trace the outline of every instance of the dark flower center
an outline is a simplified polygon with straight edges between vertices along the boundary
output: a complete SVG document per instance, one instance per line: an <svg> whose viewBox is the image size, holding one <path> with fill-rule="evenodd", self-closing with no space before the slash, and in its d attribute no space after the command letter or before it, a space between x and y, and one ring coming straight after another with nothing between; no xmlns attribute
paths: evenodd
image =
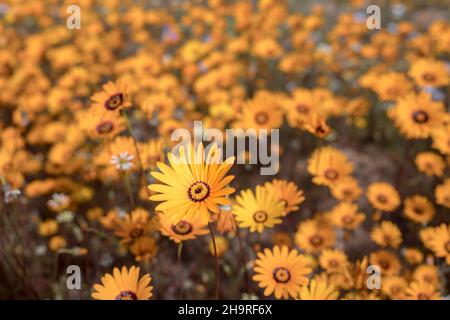
<svg viewBox="0 0 450 320"><path fill-rule="evenodd" d="M390 265L388 261L384 260L380 260L380 262L379 262L382 269L385 269L383 270L389 269Z"/></svg>
<svg viewBox="0 0 450 320"><path fill-rule="evenodd" d="M414 121L419 124L423 124L427 122L428 122L429 118L428 114L425 111L421 110L417 110L419 111L415 111L412 116Z"/></svg>
<svg viewBox="0 0 450 320"><path fill-rule="evenodd" d="M206 183L202 181L200 181L193 183L189 188L187 194L189 199L194 202L201 202L207 198L210 194L210 188Z"/></svg>
<svg viewBox="0 0 450 320"><path fill-rule="evenodd" d="M308 108L307 105L303 104L298 104L296 107L297 112L304 114L308 112Z"/></svg>
<svg viewBox="0 0 450 320"><path fill-rule="evenodd" d="M114 110L121 106L123 103L123 94L121 93L117 93L108 98L106 102L105 103L105 108L109 110Z"/></svg>
<svg viewBox="0 0 450 320"><path fill-rule="evenodd" d="M283 204L283 205L285 209L288 205L288 204L287 200L283 199L280 199L280 200Z"/></svg>
<svg viewBox="0 0 450 320"><path fill-rule="evenodd" d="M324 174L327 179L330 180L336 180L338 178L338 174L336 170L334 169L327 169Z"/></svg>
<svg viewBox="0 0 450 320"><path fill-rule="evenodd" d="M423 75L423 79L428 82L434 82L436 79L435 75L430 73L424 73Z"/></svg>
<svg viewBox="0 0 450 320"><path fill-rule="evenodd" d="M181 220L183 221L181 221L174 225L172 225L172 229L176 234L180 235L184 235L189 234L192 230L192 225L188 222Z"/></svg>
<svg viewBox="0 0 450 320"><path fill-rule="evenodd" d="M130 291L122 291L116 296L115 300L138 300L137 296L134 292Z"/></svg>
<svg viewBox="0 0 450 320"><path fill-rule="evenodd" d="M326 133L325 129L321 126L320 125L316 127L316 133L320 135L324 134Z"/></svg>
<svg viewBox="0 0 450 320"><path fill-rule="evenodd" d="M278 283L284 283L282 284L289 282L291 275L288 269L283 267L277 267L273 272L273 279Z"/></svg>
<svg viewBox="0 0 450 320"><path fill-rule="evenodd" d="M267 221L268 217L267 213L263 211L258 211L254 213L253 216L254 221L258 223L263 223Z"/></svg>
<svg viewBox="0 0 450 320"><path fill-rule="evenodd" d="M350 216L345 216L345 218L344 216L342 220L344 224L345 225L350 225L354 222L354 218Z"/></svg>
<svg viewBox="0 0 450 320"><path fill-rule="evenodd" d="M350 189L343 189L343 190L342 192L345 197L351 197L352 195L352 190Z"/></svg>
<svg viewBox="0 0 450 320"><path fill-rule="evenodd" d="M114 126L112 122L108 121L104 121L104 122L99 123L96 127L97 132L100 134L104 134L108 133L112 131Z"/></svg>
<svg viewBox="0 0 450 320"><path fill-rule="evenodd" d="M392 295L398 295L401 291L401 287L397 286L395 286L391 288L391 291Z"/></svg>
<svg viewBox="0 0 450 320"><path fill-rule="evenodd" d="M387 202L387 199L385 195L381 195L381 194L377 196L377 200L381 203L383 203L383 204Z"/></svg>
<svg viewBox="0 0 450 320"><path fill-rule="evenodd" d="M141 228L135 228L130 231L130 237L134 239L135 238L136 238L140 237L143 233L143 229Z"/></svg>
<svg viewBox="0 0 450 320"><path fill-rule="evenodd" d="M323 244L324 241L322 237L318 235L315 235L310 238L310 242L313 246L317 247Z"/></svg>
<svg viewBox="0 0 450 320"><path fill-rule="evenodd" d="M391 95L396 95L398 94L398 90L395 88L389 88L387 91L388 94Z"/></svg>
<svg viewBox="0 0 450 320"><path fill-rule="evenodd" d="M430 296L428 294L424 293L419 293L418 295L418 299L421 300L429 300L430 298Z"/></svg>
<svg viewBox="0 0 450 320"><path fill-rule="evenodd" d="M262 112L257 112L255 115L255 120L257 124L262 125L266 124L268 121L269 117L267 113L268 112L264 112L260 111Z"/></svg>

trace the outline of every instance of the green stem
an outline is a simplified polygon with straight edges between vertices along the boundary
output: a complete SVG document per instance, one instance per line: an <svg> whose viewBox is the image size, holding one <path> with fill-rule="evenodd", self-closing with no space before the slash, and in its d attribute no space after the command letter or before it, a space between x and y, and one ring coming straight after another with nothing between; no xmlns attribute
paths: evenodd
<svg viewBox="0 0 450 320"><path fill-rule="evenodd" d="M183 279L181 270L182 268L181 264L182 250L183 246L183 242L181 242L178 244L177 253L177 263L179 270L179 277L178 282L179 280L180 295L180 299L183 299Z"/></svg>
<svg viewBox="0 0 450 320"><path fill-rule="evenodd" d="M215 237L213 229L211 222L209 222L209 227L213 244L215 260L215 299L218 300L219 298L219 290L220 286L219 271L220 271L219 266L219 257L218 257L216 244Z"/></svg>
<svg viewBox="0 0 450 320"><path fill-rule="evenodd" d="M247 268L247 263L245 258L245 254L243 246L241 237L240 236L239 228L237 228L236 231L236 236L238 241L240 254L241 258L242 268L243 266L244 275L245 283L244 281L245 291L248 293L250 293L249 276Z"/></svg>
<svg viewBox="0 0 450 320"><path fill-rule="evenodd" d="M133 141L134 146L139 168L139 182L140 180L139 186L142 181L146 183L144 179L145 175L144 173L142 160L139 151L138 147L137 140L133 132L133 128L132 127L131 122L125 110L122 110L122 113L126 121L128 129ZM150 197L150 191L146 187L148 197Z"/></svg>
<svg viewBox="0 0 450 320"><path fill-rule="evenodd" d="M129 200L130 207L130 211L134 209L135 208L133 195L132 193L132 189L131 184L128 173L126 172L124 172L124 181L128 196Z"/></svg>

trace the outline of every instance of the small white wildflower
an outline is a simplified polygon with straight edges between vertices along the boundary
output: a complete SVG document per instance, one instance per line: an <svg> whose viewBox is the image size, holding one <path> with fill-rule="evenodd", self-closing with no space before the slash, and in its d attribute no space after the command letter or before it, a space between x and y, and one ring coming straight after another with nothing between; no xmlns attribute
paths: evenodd
<svg viewBox="0 0 450 320"><path fill-rule="evenodd" d="M124 219L126 215L126 211L120 208L118 208L116 212L117 212L117 216L122 219Z"/></svg>
<svg viewBox="0 0 450 320"><path fill-rule="evenodd" d="M73 221L74 217L74 213L68 210L64 210L57 215L56 220L60 223L69 223Z"/></svg>
<svg viewBox="0 0 450 320"><path fill-rule="evenodd" d="M103 267L109 267L113 262L113 258L110 253L106 253L102 255L99 260L99 264Z"/></svg>
<svg viewBox="0 0 450 320"><path fill-rule="evenodd" d="M115 167L119 170L123 171L127 171L131 168L133 164L132 161L134 157L126 152L122 152L124 153L120 153L118 156L114 155L113 155L111 159L111 164L115 165Z"/></svg>
<svg viewBox="0 0 450 320"><path fill-rule="evenodd" d="M4 195L4 199L6 203L11 203L15 201L21 194L21 191L17 189L13 189L9 190L6 190Z"/></svg>
<svg viewBox="0 0 450 320"><path fill-rule="evenodd" d="M253 294L247 293L242 293L241 298L243 300L259 300L259 297Z"/></svg>
<svg viewBox="0 0 450 320"><path fill-rule="evenodd" d="M55 193L52 195L52 199L47 202L48 205L51 209L56 210L67 207L69 203L69 197L66 195L62 193Z"/></svg>
<svg viewBox="0 0 450 320"><path fill-rule="evenodd" d="M36 246L34 251L37 256L42 256L46 254L47 252L47 247L44 245L39 245L37 246Z"/></svg>

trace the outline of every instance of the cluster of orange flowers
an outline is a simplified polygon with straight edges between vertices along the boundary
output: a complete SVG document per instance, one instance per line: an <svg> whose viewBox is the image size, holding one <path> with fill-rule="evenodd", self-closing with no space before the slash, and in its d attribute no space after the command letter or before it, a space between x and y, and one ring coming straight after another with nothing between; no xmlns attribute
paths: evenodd
<svg viewBox="0 0 450 320"><path fill-rule="evenodd" d="M450 115L448 111L450 34L450 23L432 16L422 21L411 20L416 9L413 1L398 2L382 8L392 13L379 31L366 28L366 0L352 0L338 9L331 4L300 6L289 0L229 1L222 0L145 2L129 0L79 0L81 29L66 28L68 0L8 0L0 5L0 259L12 276L5 283L5 293L0 288L0 297L77 298L65 287L63 266L76 263L83 267L85 288L79 297L101 299L198 298L214 297L254 299L267 297L301 299L443 299L448 293L450 254L450 177ZM207 129L280 129L281 140L276 149L280 160L277 176L260 176L257 165L237 165L233 157L226 159L218 145L186 145L173 152L172 132L179 128L193 129L193 121L201 120ZM247 161L258 156L247 150L243 156Z"/></svg>

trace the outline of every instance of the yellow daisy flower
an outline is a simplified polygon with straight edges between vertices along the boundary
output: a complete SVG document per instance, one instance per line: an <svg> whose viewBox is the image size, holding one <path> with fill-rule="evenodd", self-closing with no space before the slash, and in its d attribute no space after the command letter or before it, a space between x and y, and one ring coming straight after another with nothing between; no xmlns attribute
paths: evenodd
<svg viewBox="0 0 450 320"><path fill-rule="evenodd" d="M339 182L335 184L331 187L331 191L334 198L341 201L351 202L355 201L360 197L363 192L359 185L357 180L352 177L348 177L343 179Z"/></svg>
<svg viewBox="0 0 450 320"><path fill-rule="evenodd" d="M100 110L112 111L119 110L123 108L130 107L131 103L129 99L129 86L127 82L120 79L115 82L111 81L102 86L102 91L94 94L90 99L94 101L93 108L97 108Z"/></svg>
<svg viewBox="0 0 450 320"><path fill-rule="evenodd" d="M293 182L289 182L285 180L274 179L270 182L268 182L263 186L271 193L275 193L279 199L283 202L285 207L285 211L283 215L286 215L291 212L296 211L299 209L298 205L302 203L305 198L302 190L299 190L297 186Z"/></svg>
<svg viewBox="0 0 450 320"><path fill-rule="evenodd" d="M283 246L287 246L288 248L292 248L293 243L289 233L285 232L275 232L271 237L271 242L273 245L277 245L281 247Z"/></svg>
<svg viewBox="0 0 450 320"><path fill-rule="evenodd" d="M446 207L450 209L450 179L448 178L446 179L445 179L443 183L435 187L435 193L436 203Z"/></svg>
<svg viewBox="0 0 450 320"><path fill-rule="evenodd" d="M407 93L412 89L412 83L404 74L396 72L389 72L380 76L374 87L375 92L379 95L380 100L387 101L394 101L398 99Z"/></svg>
<svg viewBox="0 0 450 320"><path fill-rule="evenodd" d="M422 92L418 94L411 93L399 99L394 107L388 110L388 115L395 123L403 135L410 139L424 139L428 138L434 129L442 125L445 118L444 106L442 102L433 101L428 93Z"/></svg>
<svg viewBox="0 0 450 320"><path fill-rule="evenodd" d="M130 243L136 240L152 231L157 229L158 225L155 219L150 219L149 213L145 209L137 208L130 213L132 214L125 214L123 218L116 219L113 228L115 235L121 238L121 243L126 244Z"/></svg>
<svg viewBox="0 0 450 320"><path fill-rule="evenodd" d="M130 250L135 257L135 260L139 262L142 261L148 261L155 257L157 252L157 248L156 241L154 238L147 236L143 236L138 238L137 238L130 247Z"/></svg>
<svg viewBox="0 0 450 320"><path fill-rule="evenodd" d="M379 182L373 183L368 187L367 193L367 197L372 206L379 210L387 212L391 212L395 210L399 206L401 201L399 194L395 188L389 184L384 182Z"/></svg>
<svg viewBox="0 0 450 320"><path fill-rule="evenodd" d="M331 129L326 122L326 118L324 116L320 116L317 112L313 112L306 116L304 120L305 121L300 124L299 123L300 128L309 132L322 139L326 137L330 134L331 130Z"/></svg>
<svg viewBox="0 0 450 320"><path fill-rule="evenodd" d="M65 238L57 235L50 238L48 246L50 250L55 251L57 251L67 246L67 242Z"/></svg>
<svg viewBox="0 0 450 320"><path fill-rule="evenodd" d="M282 123L282 114L281 110L266 102L261 99L253 99L255 100L250 100L245 103L242 109L242 112L238 114L237 119L233 126L236 128L251 129L255 129L257 134L259 129L268 129L279 128Z"/></svg>
<svg viewBox="0 0 450 320"><path fill-rule="evenodd" d="M448 155L450 154L450 126L448 123L447 125L439 127L432 131L433 148L437 149L438 150L442 153Z"/></svg>
<svg viewBox="0 0 450 320"><path fill-rule="evenodd" d="M347 202L342 202L335 206L329 213L330 217L330 221L335 225L342 228L349 230L353 230L357 228L365 219L364 213L358 211L358 207L356 204L352 204Z"/></svg>
<svg viewBox="0 0 450 320"><path fill-rule="evenodd" d="M158 162L164 161L164 151L163 153L164 145L164 141L159 138L157 139L151 139L144 143L139 143L138 148L140 156L142 162L143 170L155 169Z"/></svg>
<svg viewBox="0 0 450 320"><path fill-rule="evenodd" d="M369 259L371 264L374 265L379 266L381 270L381 274L386 276L397 275L401 272L401 265L399 260L396 254L390 251L384 250L377 250L379 251L372 252Z"/></svg>
<svg viewBox="0 0 450 320"><path fill-rule="evenodd" d="M399 276L388 276L383 279L381 283L381 289L384 294L388 297L393 300L402 300L406 299L406 292L407 286L408 286L406 281L403 277Z"/></svg>
<svg viewBox="0 0 450 320"><path fill-rule="evenodd" d="M160 232L164 235L169 237L173 242L179 243L182 241L190 240L194 239L198 236L209 234L209 230L207 228L207 223L203 223L199 216L195 216L185 217L181 220L175 220L170 216L166 214L160 214Z"/></svg>
<svg viewBox="0 0 450 320"><path fill-rule="evenodd" d="M447 264L450 264L450 225L441 224L441 225L437 227L430 230L430 234L428 239L421 234L421 237L426 246L431 249L436 256L440 258L445 258Z"/></svg>
<svg viewBox="0 0 450 320"><path fill-rule="evenodd" d="M229 246L228 239L222 236L216 236L215 239L217 254L220 257L228 250ZM208 247L209 251L212 256L216 256L215 255L214 243L211 238L208 243Z"/></svg>
<svg viewBox="0 0 450 320"><path fill-rule="evenodd" d="M236 231L236 221L234 216L231 210L226 210L222 209L218 216L217 221L216 228L220 234L228 233L235 233Z"/></svg>
<svg viewBox="0 0 450 320"><path fill-rule="evenodd" d="M339 296L339 292L333 284L329 284L326 280L319 280L313 279L308 286L301 287L299 294L299 300L337 300Z"/></svg>
<svg viewBox="0 0 450 320"><path fill-rule="evenodd" d="M125 121L118 113L112 112L105 112L96 108L90 108L89 110L83 111L77 114L78 121L81 127L87 132L90 137L94 138L98 138L111 139L126 129L126 125Z"/></svg>
<svg viewBox="0 0 450 320"><path fill-rule="evenodd" d="M439 288L441 283L439 272L439 268L434 265L419 265L415 270L413 274L413 278L415 281L427 283L432 285L436 288Z"/></svg>
<svg viewBox="0 0 450 320"><path fill-rule="evenodd" d="M428 176L435 176L442 177L445 167L445 162L442 157L435 153L431 152L423 152L418 154L417 154L415 159L415 163L419 171L424 173Z"/></svg>
<svg viewBox="0 0 450 320"><path fill-rule="evenodd" d="M295 241L298 247L299 247L308 253L316 253L322 251L323 249L332 247L335 241L336 236L333 228L325 218L319 219L311 219L301 222L296 233L295 237Z"/></svg>
<svg viewBox="0 0 450 320"><path fill-rule="evenodd" d="M297 89L293 91L293 95L291 99L286 99L283 103L283 107L287 115L287 119L290 126L295 127L301 127L309 117L311 113L313 113L318 102L318 99L316 95L314 95L312 91L305 89Z"/></svg>
<svg viewBox="0 0 450 320"><path fill-rule="evenodd" d="M351 175L353 171L353 166L344 154L335 148L328 146L315 150L308 161L308 171L313 177L313 183L320 185L332 186Z"/></svg>
<svg viewBox="0 0 450 320"><path fill-rule="evenodd" d="M39 224L38 231L39 235L44 236L50 236L55 234L58 230L58 224L56 220L52 219L47 219Z"/></svg>
<svg viewBox="0 0 450 320"><path fill-rule="evenodd" d="M435 215L435 209L433 204L429 201L427 197L419 195L415 195L405 199L404 204L404 213L408 218L414 222L419 223L426 223L430 221Z"/></svg>
<svg viewBox="0 0 450 320"><path fill-rule="evenodd" d="M92 293L92 298L99 300L149 300L152 296L152 286L150 286L151 278L149 274L144 275L143 277L139 279L140 268L132 266L128 271L126 267L122 267L121 271L117 268L113 268L113 275L109 274L105 274L101 279L101 284L94 284L93 288L96 291Z"/></svg>
<svg viewBox="0 0 450 320"><path fill-rule="evenodd" d="M307 275L312 271L307 265L307 261L299 255L296 250L289 250L286 246L282 247L275 246L273 250L265 249L263 253L261 252L258 253L258 258L255 263L253 280L258 282L259 287L264 288L264 295L267 296L274 294L277 299L286 299L290 297L294 298L298 296L300 286L307 285L308 281Z"/></svg>
<svg viewBox="0 0 450 320"><path fill-rule="evenodd" d="M419 264L423 261L424 257L423 253L418 250L419 249L411 248L405 248L402 252L403 255L405 259L409 264L414 265Z"/></svg>
<svg viewBox="0 0 450 320"><path fill-rule="evenodd" d="M379 226L377 226L372 230L371 235L372 240L380 246L384 248L385 247L391 247L395 249L400 245L402 241L402 237L401 232L397 225L389 221L382 221Z"/></svg>
<svg viewBox="0 0 450 320"><path fill-rule="evenodd" d="M410 70L409 74L415 81L419 86L430 87L437 87L446 86L449 82L449 76L447 67L445 63L440 61L425 58L414 61Z"/></svg>
<svg viewBox="0 0 450 320"><path fill-rule="evenodd" d="M281 218L285 213L285 204L278 198L276 194L267 190L267 188L260 186L256 186L256 192L254 193L251 189L243 190L236 198L236 204L231 208L240 227L245 228L250 228L250 232L257 232L262 233L265 228L270 228L282 222Z"/></svg>
<svg viewBox="0 0 450 320"><path fill-rule="evenodd" d="M340 272L342 268L345 268L348 262L347 256L346 255L343 251L335 249L326 249L322 251L319 259L319 263L322 268L327 272L331 273L336 272Z"/></svg>
<svg viewBox="0 0 450 320"><path fill-rule="evenodd" d="M407 295L407 298L411 300L438 300L442 299L440 294L434 286L428 283L423 282L413 281L409 286L406 291Z"/></svg>
<svg viewBox="0 0 450 320"><path fill-rule="evenodd" d="M161 172L151 172L152 176L164 184L152 184L148 186L150 190L158 193L158 194L150 196L150 200L163 202L157 206L156 210L165 212L165 214L172 215L179 221L182 219L195 215L199 215L204 223L208 223L210 219L210 213L220 213L219 205L227 205L231 202L226 198L236 190L227 185L233 180L234 176L226 176L227 172L231 169L234 158L229 158L222 162L222 152L218 148L216 144L213 144L206 157L203 145L199 144L196 151L190 143L186 149L183 145L179 149L179 156L172 153L167 154L170 166L158 161L157 165Z"/></svg>

